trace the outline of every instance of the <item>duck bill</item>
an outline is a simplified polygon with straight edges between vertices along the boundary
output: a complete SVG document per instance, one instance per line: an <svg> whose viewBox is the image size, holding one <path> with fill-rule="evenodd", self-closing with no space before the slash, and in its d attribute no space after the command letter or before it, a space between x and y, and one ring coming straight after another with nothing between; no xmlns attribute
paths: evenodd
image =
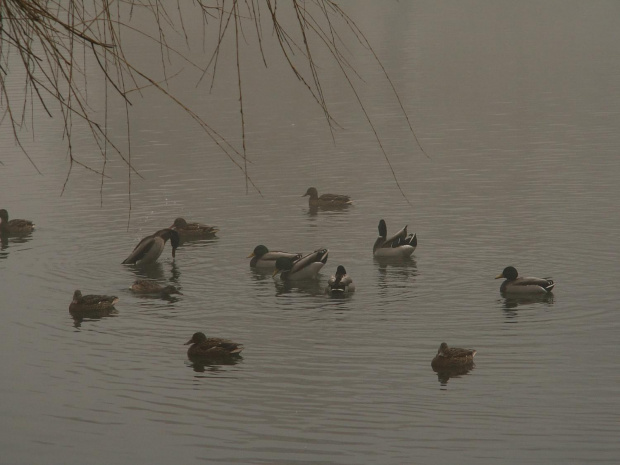
<svg viewBox="0 0 620 465"><path fill-rule="evenodd" d="M189 338L191 339L187 341L184 345L188 345L193 343L192 342L193 338Z"/></svg>
<svg viewBox="0 0 620 465"><path fill-rule="evenodd" d="M505 277L503 276L505 275L501 274L497 276L493 279L500 279Z"/></svg>
<svg viewBox="0 0 620 465"><path fill-rule="evenodd" d="M255 256L254 252L251 253L251 254L246 257L247 258L251 258Z"/></svg>
<svg viewBox="0 0 620 465"><path fill-rule="evenodd" d="M274 270L274 271L272 275L272 277L275 277L279 272L280 274L281 270L278 269Z"/></svg>

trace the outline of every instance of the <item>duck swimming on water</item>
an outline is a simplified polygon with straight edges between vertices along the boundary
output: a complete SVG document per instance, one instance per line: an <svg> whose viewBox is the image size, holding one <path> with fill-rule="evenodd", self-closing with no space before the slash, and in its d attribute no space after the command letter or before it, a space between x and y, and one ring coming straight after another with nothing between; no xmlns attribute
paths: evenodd
<svg viewBox="0 0 620 465"><path fill-rule="evenodd" d="M407 234L407 225L391 237L387 238L387 226L385 221L381 219L378 226L379 236L376 240L373 246L373 253L375 257L399 257L403 258L411 256L417 245L417 234Z"/></svg>
<svg viewBox="0 0 620 465"><path fill-rule="evenodd" d="M342 206L347 206L353 203L351 199L348 195L330 194L322 194L320 197L316 188L311 186L303 196L309 196L309 206L315 207L320 206L324 207L335 206L333 207Z"/></svg>
<svg viewBox="0 0 620 465"><path fill-rule="evenodd" d="M172 248L172 257L175 257L176 248L179 246L180 240L178 232L169 228L160 230L153 234L142 239L127 258L121 264L145 264L155 262L161 254L167 241L170 240Z"/></svg>
<svg viewBox="0 0 620 465"><path fill-rule="evenodd" d="M510 294L546 294L551 293L555 285L554 281L549 278L523 277L519 277L517 270L511 266L507 266L495 279L505 278L500 287L500 292Z"/></svg>
<svg viewBox="0 0 620 465"><path fill-rule="evenodd" d="M289 280L312 279L316 278L317 274L327 261L328 255L328 249L319 249L296 260L285 257L281 257L276 260L273 276L281 273L281 280Z"/></svg>
<svg viewBox="0 0 620 465"><path fill-rule="evenodd" d="M178 232L180 238L184 240L208 238L214 237L219 230L215 227L193 222L188 222L183 218L180 217L175 219L174 223L170 228Z"/></svg>
<svg viewBox="0 0 620 465"><path fill-rule="evenodd" d="M34 227L34 223L31 221L23 219L17 219L9 220L8 210L4 209L0 209L0 235L6 236L10 235L14 235L27 234L33 231Z"/></svg>
<svg viewBox="0 0 620 465"><path fill-rule="evenodd" d="M188 349L187 354L189 358L198 357L225 357L236 356L243 350L244 346L226 339L216 338L208 338L203 332L196 332L189 341L186 342L185 345L191 345Z"/></svg>

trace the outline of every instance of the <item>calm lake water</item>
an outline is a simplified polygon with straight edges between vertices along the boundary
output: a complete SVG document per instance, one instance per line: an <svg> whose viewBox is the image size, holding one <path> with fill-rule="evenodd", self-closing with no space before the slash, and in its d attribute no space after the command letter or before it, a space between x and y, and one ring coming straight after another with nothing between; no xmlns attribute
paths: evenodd
<svg viewBox="0 0 620 465"><path fill-rule="evenodd" d="M177 107L147 91L131 108L132 161L145 180L132 176L130 226L126 167L113 155L106 166L107 180L75 167L63 196L59 196L69 167L59 122L36 115L36 141L26 136L24 143L43 175L38 175L14 143L8 126L1 125L0 205L14 218L32 219L38 227L28 238L12 238L0 248L0 374L0 464L96 464L158 463L301 464L510 463L617 463L620 459L619 318L620 35L618 2L406 2L343 1L342 6L359 23L391 77L429 159L417 148L379 66L348 36L352 62L364 77L357 85L411 206L404 200L367 123L338 68L317 51L326 97L341 128L333 141L321 111L273 52L266 71L260 58L247 53L244 96L250 176L263 193L246 192L243 174ZM174 79L171 89L240 147L234 61L222 64L213 93L190 72ZM276 249L304 252L327 246L331 253L318 281L289 285L250 269L246 257L258 243ZM120 264L141 238L171 224L176 216L221 227L216 239L183 244L173 262L168 244L157 265L146 270ZM235 364L194 365L187 359L185 341L197 330L245 344L244 356ZM557 282L552 299L505 300L494 277L510 264L525 275L551 277ZM420 242L411 260L385 263L372 259L372 247L381 217L392 232L408 223ZM429 365L441 342L478 350L475 369L449 380L434 373ZM67 311L74 290L120 296L115 316L75 321ZM356 204L343 211L310 211L303 194L310 185L323 192L350 194ZM127 289L136 278L145 276L180 286L184 295L168 300L135 296ZM339 263L345 265L358 287L348 299L326 299L321 290ZM101 166L86 133L77 122L74 135L78 156ZM112 106L110 127L122 142L124 106ZM159 52L129 47L128 51L159 64ZM209 57L197 47L194 58L204 65ZM92 91L93 106L104 97Z"/></svg>

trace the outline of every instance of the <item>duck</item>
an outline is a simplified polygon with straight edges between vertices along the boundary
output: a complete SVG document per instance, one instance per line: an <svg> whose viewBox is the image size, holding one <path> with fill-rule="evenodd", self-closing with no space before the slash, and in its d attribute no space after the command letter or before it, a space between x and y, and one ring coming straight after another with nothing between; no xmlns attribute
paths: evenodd
<svg viewBox="0 0 620 465"><path fill-rule="evenodd" d="M345 206L350 205L353 203L351 199L348 195L330 194L322 194L320 197L316 188L311 186L302 197L309 196L309 206Z"/></svg>
<svg viewBox="0 0 620 465"><path fill-rule="evenodd" d="M302 257L302 253L293 253L278 251L270 251L265 245L259 245L254 248L253 252L246 258L253 258L250 262L250 267L275 270L276 259L283 257L297 260Z"/></svg>
<svg viewBox="0 0 620 465"><path fill-rule="evenodd" d="M4 209L0 209L0 235L12 235L27 234L33 231L34 227L34 223L31 221L23 219L17 219L9 220L8 210Z"/></svg>
<svg viewBox="0 0 620 465"><path fill-rule="evenodd" d="M243 345L231 341L226 339L218 338L209 338L202 332L196 332L189 341L186 342L185 345L191 345L188 349L187 354L189 358L196 357L225 357L236 356L244 349Z"/></svg>
<svg viewBox="0 0 620 465"><path fill-rule="evenodd" d="M273 276L281 274L281 280L291 280L312 279L316 278L317 274L327 261L328 255L328 249L319 249L296 260L285 257L279 257L275 263L275 270Z"/></svg>
<svg viewBox="0 0 620 465"><path fill-rule="evenodd" d="M432 359L431 366L435 369L443 369L453 367L460 367L469 365L473 365L473 359L477 352L475 349L451 348L448 347L447 343L442 342L439 348L436 356Z"/></svg>
<svg viewBox="0 0 620 465"><path fill-rule="evenodd" d="M495 279L505 278L500 287L500 292L503 293L536 294L547 294L551 293L555 285L554 281L549 278L523 277L519 277L518 272L513 266L507 266Z"/></svg>
<svg viewBox="0 0 620 465"><path fill-rule="evenodd" d="M351 277L347 273L345 267L342 265L338 265L335 275L331 276L328 281L326 289L326 293L333 295L340 295L356 291L355 290L355 285Z"/></svg>
<svg viewBox="0 0 620 465"><path fill-rule="evenodd" d="M85 295L83 296L80 290L75 290L72 301L69 307L69 312L81 312L104 311L113 309L114 305L118 302L119 298L117 296L99 295Z"/></svg>
<svg viewBox="0 0 620 465"><path fill-rule="evenodd" d="M136 280L132 285L130 289L135 293L146 294L160 294L163 296L169 296L172 294L176 294L183 295L178 288L172 285L163 286L155 281L151 280Z"/></svg>
<svg viewBox="0 0 620 465"><path fill-rule="evenodd" d="M142 239L127 258L121 264L134 264L138 263L143 264L152 263L156 261L162 252L166 242L170 239L172 250L172 257L175 258L175 253L180 241L179 233L173 229L168 228L160 230L153 234Z"/></svg>
<svg viewBox="0 0 620 465"><path fill-rule="evenodd" d="M219 230L218 228L194 222L188 223L184 218L180 217L175 219L170 229L177 231L181 239L197 239L214 237Z"/></svg>
<svg viewBox="0 0 620 465"><path fill-rule="evenodd" d="M407 225L391 237L387 238L387 226L385 221L381 219L378 226L379 233L379 237L377 238L373 247L373 254L377 257L410 257L417 246L417 234L407 234L408 225Z"/></svg>

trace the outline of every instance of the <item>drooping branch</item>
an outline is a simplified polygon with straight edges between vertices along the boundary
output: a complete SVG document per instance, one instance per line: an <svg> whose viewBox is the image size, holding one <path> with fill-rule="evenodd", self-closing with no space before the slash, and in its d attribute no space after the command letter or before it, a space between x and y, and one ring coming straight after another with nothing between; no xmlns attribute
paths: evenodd
<svg viewBox="0 0 620 465"><path fill-rule="evenodd" d="M395 96L414 139L426 156L392 81L366 37L335 0L291 0L284 3L273 0L195 0L191 3L177 0L174 11L170 2L155 0L0 0L0 98L4 108L0 124L10 124L15 141L36 168L35 164L19 140L28 111L33 112L35 102L50 116L61 114L68 154L69 165L63 191L75 165L101 176L101 194L110 150L128 167L128 192L130 203L132 174L141 175L131 161L130 94L150 88L162 94L185 112L241 171L246 179L246 193L249 185L261 193L249 174L242 81L241 47L254 47L267 68L265 48L268 44L267 27L271 32L277 49L292 72L322 110L331 134L340 127L330 112L316 57L321 55L319 47L325 48L342 73L369 125L399 189L405 197L373 119L357 89L362 76L348 61L350 54L344 35L348 33L375 58ZM198 85L207 73L211 74L211 90L216 78L218 62L224 58L222 46L231 34L235 49L242 147L237 149L199 115L198 110L183 102L170 90L169 81L180 73L168 71L174 64L173 58L179 58L201 73ZM186 30L186 14L202 19L203 32L212 29L210 20L215 19L215 39L205 66L201 67L188 57L189 53L171 44L173 36L181 37L189 52L190 38ZM163 78L157 79L144 71L125 54L122 39L130 34L142 37L159 48ZM78 121L86 123L102 158L102 167L98 169L81 160L73 148L73 126ZM111 94L120 97L125 107L127 149L122 150L113 142L119 135L108 133L107 108ZM88 104L87 82L93 71L87 66L93 62L106 84L103 122L98 120L99 112ZM25 77L21 112L13 105L17 97L8 85L11 76L20 74ZM132 23L135 14L149 14L155 31L152 35Z"/></svg>

